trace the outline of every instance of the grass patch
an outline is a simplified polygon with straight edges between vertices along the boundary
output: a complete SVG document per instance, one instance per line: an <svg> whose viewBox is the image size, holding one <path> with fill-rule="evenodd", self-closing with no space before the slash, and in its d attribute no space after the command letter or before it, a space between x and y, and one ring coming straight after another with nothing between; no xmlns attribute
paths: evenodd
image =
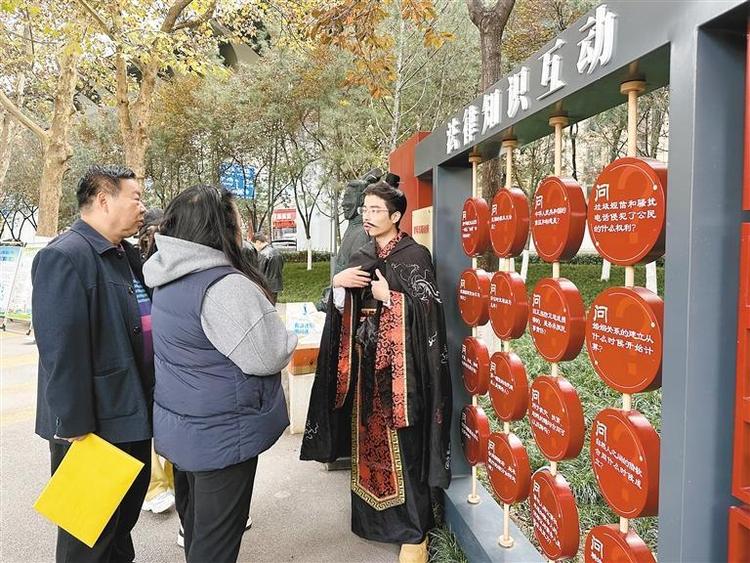
<svg viewBox="0 0 750 563"><path fill-rule="evenodd" d="M429 541L428 546L430 563L468 563L468 560L462 550L455 536L451 531L444 527L440 527L434 529L429 532Z"/></svg>
<svg viewBox="0 0 750 563"><path fill-rule="evenodd" d="M284 282L284 289L279 297L279 302L285 303L296 302L317 302L321 297L324 288L330 285L330 262L313 262L312 270L308 271L306 263L295 263L287 262L284 266L283 276Z"/></svg>

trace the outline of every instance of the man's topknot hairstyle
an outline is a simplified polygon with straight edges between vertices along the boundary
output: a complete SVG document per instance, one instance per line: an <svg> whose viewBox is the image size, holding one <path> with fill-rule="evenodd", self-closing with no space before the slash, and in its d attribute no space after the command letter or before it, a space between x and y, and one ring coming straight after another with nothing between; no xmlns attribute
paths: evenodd
<svg viewBox="0 0 750 563"><path fill-rule="evenodd" d="M132 169L126 167L113 165L91 165L79 181L76 194L79 209L83 208L89 205L97 194L103 191L113 195L119 194L120 188L120 180L129 179L135 179L136 176Z"/></svg>

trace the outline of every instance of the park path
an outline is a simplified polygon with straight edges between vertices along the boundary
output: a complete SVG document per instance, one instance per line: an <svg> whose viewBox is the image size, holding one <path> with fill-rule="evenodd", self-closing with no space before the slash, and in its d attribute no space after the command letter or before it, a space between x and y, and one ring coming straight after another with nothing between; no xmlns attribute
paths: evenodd
<svg viewBox="0 0 750 563"><path fill-rule="evenodd" d="M325 472L319 463L297 461L301 437L286 432L276 445L260 457L251 510L254 527L244 535L239 558L241 562L392 562L397 561L398 547L361 540L350 532L349 471ZM50 562L54 560L55 527L36 513L31 506L49 477L48 444L33 434L36 393L37 352L34 343L22 334L0 331L0 563ZM162 516L143 511L134 532L137 562L178 563L185 561L182 551L176 544L178 520L174 511Z"/></svg>

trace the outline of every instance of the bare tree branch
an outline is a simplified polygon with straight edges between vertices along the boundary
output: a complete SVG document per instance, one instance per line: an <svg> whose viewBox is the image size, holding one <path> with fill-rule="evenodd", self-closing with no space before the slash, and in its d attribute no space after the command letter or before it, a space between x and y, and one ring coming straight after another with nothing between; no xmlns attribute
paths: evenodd
<svg viewBox="0 0 750 563"><path fill-rule="evenodd" d="M191 29L199 26L209 21L213 16L215 12L217 4L217 0L213 0L206 10L201 15L196 18L176 24L172 29L172 31L177 31L183 29Z"/></svg>
<svg viewBox="0 0 750 563"><path fill-rule="evenodd" d="M8 98L2 90L0 90L0 104L10 115L36 135L43 144L48 142L49 138L48 132L18 108L14 102Z"/></svg>

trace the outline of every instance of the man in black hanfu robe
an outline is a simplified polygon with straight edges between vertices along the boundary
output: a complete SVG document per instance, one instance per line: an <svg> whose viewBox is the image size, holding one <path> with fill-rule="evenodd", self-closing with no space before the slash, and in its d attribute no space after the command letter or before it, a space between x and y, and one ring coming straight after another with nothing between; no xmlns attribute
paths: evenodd
<svg viewBox="0 0 750 563"><path fill-rule="evenodd" d="M330 298L300 458L327 462L352 455L352 530L361 537L371 540L402 544L401 561L426 561L426 534L434 525L432 489L448 487L450 480L450 444L451 388L442 304L429 251L397 228L407 204L402 192L381 181L365 190L364 225L372 240L352 256L349 267L334 277L334 290Z"/></svg>

